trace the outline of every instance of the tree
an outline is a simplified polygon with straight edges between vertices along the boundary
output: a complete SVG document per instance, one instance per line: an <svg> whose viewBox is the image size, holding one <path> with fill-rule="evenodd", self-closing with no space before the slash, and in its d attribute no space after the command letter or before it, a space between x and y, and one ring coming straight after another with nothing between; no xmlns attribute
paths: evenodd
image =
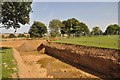
<svg viewBox="0 0 120 80"><path fill-rule="evenodd" d="M2 5L2 18L1 16L2 20L2 24L5 25L3 27L7 29L11 28L12 26L15 30L16 33L18 27L19 28L20 28L20 24L24 25L29 23L29 18L30 20L29 15L30 11L31 13L31 3L33 2L3 2Z"/></svg>
<svg viewBox="0 0 120 80"><path fill-rule="evenodd" d="M63 25L61 21L57 19L52 19L54 20L50 21L49 25L50 31L51 36L54 37L61 35L60 34L60 30L62 26L63 28Z"/></svg>
<svg viewBox="0 0 120 80"><path fill-rule="evenodd" d="M107 35L115 35L120 34L120 26L116 24L112 24L110 25L106 28L105 33Z"/></svg>
<svg viewBox="0 0 120 80"><path fill-rule="evenodd" d="M75 32L75 26L78 26L79 22L77 19L74 18L68 19L66 25L65 23L68 35L76 33Z"/></svg>
<svg viewBox="0 0 120 80"><path fill-rule="evenodd" d="M17 37L13 34L9 34L8 38L15 38Z"/></svg>
<svg viewBox="0 0 120 80"><path fill-rule="evenodd" d="M73 18L72 18L70 19L69 19L65 21L61 22L65 25L64 26L63 28L62 26L61 33L66 34L68 34L69 37L70 35L75 33L75 28L79 26L78 25L79 21L77 19Z"/></svg>
<svg viewBox="0 0 120 80"><path fill-rule="evenodd" d="M103 33L101 29L100 31L100 28L96 26L95 28L94 26L91 32L92 35L102 35Z"/></svg>
<svg viewBox="0 0 120 80"><path fill-rule="evenodd" d="M5 38L4 34L3 36L2 34L2 38Z"/></svg>
<svg viewBox="0 0 120 80"><path fill-rule="evenodd" d="M79 37L81 34L81 27L79 26L74 26L74 29L75 33L74 33L76 37Z"/></svg>
<svg viewBox="0 0 120 80"><path fill-rule="evenodd" d="M62 21L63 26L61 28L61 34L67 34L68 32L67 25L67 21Z"/></svg>
<svg viewBox="0 0 120 80"><path fill-rule="evenodd" d="M69 19L65 21L61 22L64 24L64 27L62 27L61 33L65 34L64 33L69 35L70 37L71 34L75 34L77 36L84 35L88 35L89 34L89 30L86 24L82 22L80 22L76 19L74 18L70 18L72 19Z"/></svg>
<svg viewBox="0 0 120 80"><path fill-rule="evenodd" d="M27 37L23 34L18 34L18 37Z"/></svg>
<svg viewBox="0 0 120 80"><path fill-rule="evenodd" d="M33 25L31 26L29 32L28 32L30 35L30 37L35 37L33 38L39 37L43 37L46 32L47 34L47 28L42 22L34 21Z"/></svg>
<svg viewBox="0 0 120 80"><path fill-rule="evenodd" d="M85 35L89 35L90 33L88 26L84 23L83 22L79 22L79 24L78 24L80 27L79 31L80 35L85 36Z"/></svg>

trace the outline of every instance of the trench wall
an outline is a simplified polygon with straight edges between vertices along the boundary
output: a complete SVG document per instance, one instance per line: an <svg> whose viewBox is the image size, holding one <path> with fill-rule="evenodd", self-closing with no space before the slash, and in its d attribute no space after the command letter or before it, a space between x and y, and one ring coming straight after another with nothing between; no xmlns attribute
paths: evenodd
<svg viewBox="0 0 120 80"><path fill-rule="evenodd" d="M76 46L75 45L63 44L62 45L57 43L56 43L49 44L51 43L43 45L45 46L45 53L56 57L62 59L66 60L66 61L70 62L79 66L82 66L89 69L94 71L97 72L107 75L111 77L118 78L120 78L120 65L118 61L118 57L117 60L115 57L113 61L112 59L111 59L105 56L99 57L101 56L96 56L96 54L100 54L101 51L101 55L102 53L112 55L110 54L117 54L118 56L119 52L118 50L106 49L94 47L79 46L76 47L80 49L82 50L80 52L80 50L77 52L73 51L73 50ZM88 55L92 53L90 51L92 51L95 53L92 55ZM89 52L87 52L87 51L89 48ZM67 46L67 49L64 47ZM57 46L54 45L58 44L57 45ZM97 51L95 51L96 49ZM96 52L100 52L98 53ZM72 48L69 48L70 47ZM113 55L112 56L114 57Z"/></svg>

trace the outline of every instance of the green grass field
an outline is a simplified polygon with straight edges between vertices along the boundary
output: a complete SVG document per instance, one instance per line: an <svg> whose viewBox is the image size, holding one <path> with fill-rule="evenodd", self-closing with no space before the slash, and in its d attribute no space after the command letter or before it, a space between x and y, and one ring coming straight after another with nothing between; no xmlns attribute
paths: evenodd
<svg viewBox="0 0 120 80"><path fill-rule="evenodd" d="M116 35L111 35L113 36L99 36L85 37L77 37L67 38L63 38L60 40L59 41L55 41L55 42L66 43L75 44L89 46L93 46L105 48L119 49L120 51L120 47L118 47L120 44L118 42L119 38L118 37L120 36Z"/></svg>
<svg viewBox="0 0 120 80"><path fill-rule="evenodd" d="M1 51L0 49L1 54L2 53L1 57L2 56L1 58L2 62L2 78L11 78L12 76L11 75L12 73L16 73L17 71L17 70L13 70L16 68L17 69L16 67L16 63L12 53L12 49L11 48L3 47Z"/></svg>

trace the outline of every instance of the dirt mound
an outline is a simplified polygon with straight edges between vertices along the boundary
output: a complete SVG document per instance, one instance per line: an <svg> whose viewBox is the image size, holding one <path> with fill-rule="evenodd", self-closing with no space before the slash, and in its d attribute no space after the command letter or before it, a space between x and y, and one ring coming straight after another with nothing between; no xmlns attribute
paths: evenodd
<svg viewBox="0 0 120 80"><path fill-rule="evenodd" d="M22 45L17 48L16 49L21 52L22 52L35 51L36 49L36 47L33 47L35 46L31 44L33 43L26 42L25 41Z"/></svg>

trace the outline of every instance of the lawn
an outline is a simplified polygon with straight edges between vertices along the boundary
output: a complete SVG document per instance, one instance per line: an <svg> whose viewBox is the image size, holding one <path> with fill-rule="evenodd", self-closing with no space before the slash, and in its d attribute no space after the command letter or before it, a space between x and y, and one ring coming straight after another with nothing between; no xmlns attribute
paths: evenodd
<svg viewBox="0 0 120 80"><path fill-rule="evenodd" d="M2 79L2 51L0 47L0 80Z"/></svg>
<svg viewBox="0 0 120 80"><path fill-rule="evenodd" d="M119 38L120 38L118 35L114 35L110 36L99 36L85 37L77 37L67 38L63 38L60 40L54 42L66 43L75 44L89 46L94 46L99 47L106 48L119 49L120 51L120 47L118 48L119 44L118 43L119 41L117 40L120 40Z"/></svg>
<svg viewBox="0 0 120 80"><path fill-rule="evenodd" d="M1 64L2 70L2 78L11 78L12 77L11 74L13 73L17 73L16 62L13 56L12 52L12 48L4 47L2 47L2 50L0 50L1 55L0 53L1 58L0 58L2 61L2 66Z"/></svg>

